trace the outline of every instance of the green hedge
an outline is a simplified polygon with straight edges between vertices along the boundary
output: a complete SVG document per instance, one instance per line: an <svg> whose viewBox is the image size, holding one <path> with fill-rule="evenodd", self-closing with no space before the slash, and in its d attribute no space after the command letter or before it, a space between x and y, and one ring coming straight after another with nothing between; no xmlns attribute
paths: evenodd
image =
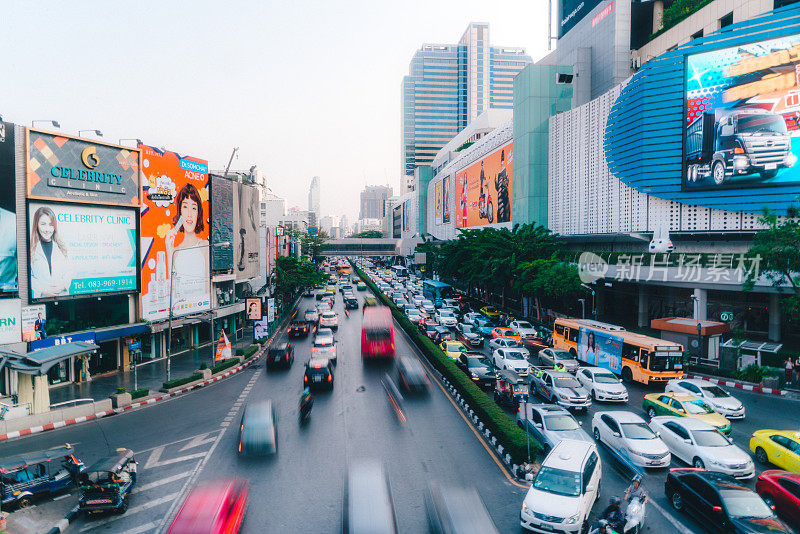
<svg viewBox="0 0 800 534"><path fill-rule="evenodd" d="M235 358L230 358L223 361L211 367L212 374L216 374L229 368L238 365L241 360L237 357L233 357Z"/></svg>
<svg viewBox="0 0 800 534"><path fill-rule="evenodd" d="M367 275L353 264L355 271L364 281L382 303L390 308L395 319L423 353L428 360L459 392L465 401L497 439L504 449L512 458L512 463L521 464L528 460L528 443L525 432L518 427L508 414L501 409L494 401L458 368L452 359L445 355L443 351L426 336L422 335L414 324L378 289ZM531 461L542 449L541 445L531 437L530 442Z"/></svg>
<svg viewBox="0 0 800 534"><path fill-rule="evenodd" d="M259 346L254 344L249 347L243 351L243 355L245 360L253 355L258 350Z"/></svg>
<svg viewBox="0 0 800 534"><path fill-rule="evenodd" d="M187 384L194 381L199 380L204 376L199 372L187 377L172 379L163 383L163 389L170 389Z"/></svg>
<svg viewBox="0 0 800 534"><path fill-rule="evenodd" d="M139 388L141 389L137 389L130 392L131 394L132 399L136 399L144 397L148 395L149 393L149 389L145 388Z"/></svg>

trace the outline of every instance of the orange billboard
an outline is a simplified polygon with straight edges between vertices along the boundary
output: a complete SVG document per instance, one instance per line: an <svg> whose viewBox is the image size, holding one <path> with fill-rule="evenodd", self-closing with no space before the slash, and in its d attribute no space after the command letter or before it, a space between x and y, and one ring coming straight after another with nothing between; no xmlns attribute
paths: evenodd
<svg viewBox="0 0 800 534"><path fill-rule="evenodd" d="M503 223L512 221L513 159L513 142L509 142L470 166L457 173L455 190L456 202L456 228L466 228L496 223Z"/></svg>
<svg viewBox="0 0 800 534"><path fill-rule="evenodd" d="M171 290L173 317L210 309L209 236L209 187L208 166L206 161L143 145L141 149L142 171L141 250L141 302L143 319L151 322L168 318ZM171 272L175 279L170 283Z"/></svg>

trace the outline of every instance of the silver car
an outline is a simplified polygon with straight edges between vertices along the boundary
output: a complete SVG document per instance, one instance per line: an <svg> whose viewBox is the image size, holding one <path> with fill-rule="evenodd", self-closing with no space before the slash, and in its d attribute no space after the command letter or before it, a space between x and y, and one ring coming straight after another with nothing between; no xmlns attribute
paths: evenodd
<svg viewBox="0 0 800 534"><path fill-rule="evenodd" d="M586 431L581 428L581 423L577 421L571 413L561 406L543 404L521 403L518 410L516 420L518 425L530 435L544 445L546 452L552 448L563 439L570 439L589 442L593 442L592 438Z"/></svg>
<svg viewBox="0 0 800 534"><path fill-rule="evenodd" d="M539 351L537 355L541 366L548 367L554 367L558 363L564 366L567 371L574 374L580 366L579 361L569 352L562 349L551 348L547 347Z"/></svg>

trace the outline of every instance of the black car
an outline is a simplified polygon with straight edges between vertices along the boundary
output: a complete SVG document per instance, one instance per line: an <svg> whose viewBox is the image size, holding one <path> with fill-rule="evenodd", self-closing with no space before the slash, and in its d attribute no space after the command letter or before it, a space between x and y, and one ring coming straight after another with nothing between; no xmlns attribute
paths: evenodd
<svg viewBox="0 0 800 534"><path fill-rule="evenodd" d="M293 320L290 324L287 330L288 335L291 337L307 337L311 329L309 324L307 321Z"/></svg>
<svg viewBox="0 0 800 534"><path fill-rule="evenodd" d="M767 533L772 534L785 533L790 534L794 531L776 516L774 512L763 500L760 496L729 475L692 468L680 468L671 470L665 483L665 492L673 507L679 511L683 511L708 527L719 531L743 534Z"/></svg>
<svg viewBox="0 0 800 534"><path fill-rule="evenodd" d="M291 343L281 343L274 345L269 349L266 361L266 365L267 369L272 369L276 367L290 368L294 359L294 348Z"/></svg>
<svg viewBox="0 0 800 534"><path fill-rule="evenodd" d="M327 389L332 390L334 383L333 364L328 358L312 358L305 364L305 369L303 382L304 386L313 389Z"/></svg>
<svg viewBox="0 0 800 534"><path fill-rule="evenodd" d="M421 362L415 357L403 356L397 359L398 380L399 384L406 392L413 393L423 393L427 392L430 385L425 369Z"/></svg>
<svg viewBox="0 0 800 534"><path fill-rule="evenodd" d="M358 300L355 296L351 294L346 294L343 299L345 308L348 309L359 309L359 304Z"/></svg>
<svg viewBox="0 0 800 534"><path fill-rule="evenodd" d="M492 364L488 357L479 352L469 351L461 354L456 362L457 366L461 368L480 388L493 388L496 380L496 375Z"/></svg>

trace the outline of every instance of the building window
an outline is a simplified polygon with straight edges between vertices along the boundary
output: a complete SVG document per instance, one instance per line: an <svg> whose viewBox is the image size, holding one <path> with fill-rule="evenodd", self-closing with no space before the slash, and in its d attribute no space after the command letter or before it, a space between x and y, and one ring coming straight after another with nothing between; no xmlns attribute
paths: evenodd
<svg viewBox="0 0 800 534"><path fill-rule="evenodd" d="M728 26L733 24L733 12L731 12L726 15L720 18L719 21L720 29ZM776 5L778 2L778 0L776 0Z"/></svg>
<svg viewBox="0 0 800 534"><path fill-rule="evenodd" d="M692 34L691 38L692 40L702 38L703 36L703 31L702 29L697 32L693 34Z"/></svg>
<svg viewBox="0 0 800 534"><path fill-rule="evenodd" d="M774 0L774 9L775 9L796 3L799 0Z"/></svg>

